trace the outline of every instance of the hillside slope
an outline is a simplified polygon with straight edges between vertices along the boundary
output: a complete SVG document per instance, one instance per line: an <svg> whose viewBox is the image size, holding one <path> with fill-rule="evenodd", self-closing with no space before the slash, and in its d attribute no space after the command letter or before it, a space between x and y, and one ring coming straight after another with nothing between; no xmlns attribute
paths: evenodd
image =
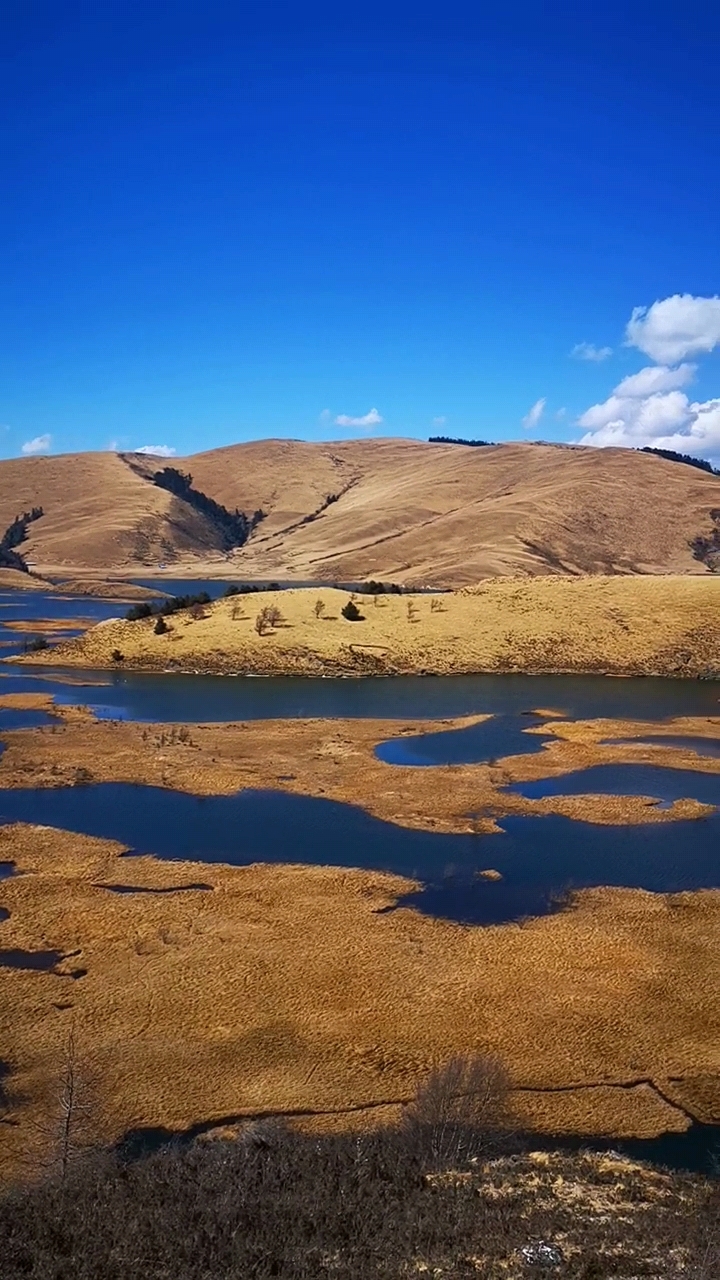
<svg viewBox="0 0 720 1280"><path fill-rule="evenodd" d="M151 483L159 460L136 455L90 454L0 462L0 525L5 526L19 510L41 504L46 515L32 525L22 550L39 570L139 572L166 563L169 572L231 577L353 581L374 577L415 585L464 585L494 575L565 573L707 573L707 566L693 557L691 543L698 536L712 537L720 510L720 477L636 451L518 443L475 449L400 439L375 439L329 443L272 440L233 445L172 463L193 475L193 486L230 509L250 513L261 507L266 516L244 547L225 556L206 521L190 507Z"/></svg>

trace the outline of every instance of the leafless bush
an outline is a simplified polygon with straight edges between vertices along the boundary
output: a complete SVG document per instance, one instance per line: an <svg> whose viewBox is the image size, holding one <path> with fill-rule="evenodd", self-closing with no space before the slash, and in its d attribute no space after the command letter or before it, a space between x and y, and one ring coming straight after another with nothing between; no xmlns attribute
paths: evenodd
<svg viewBox="0 0 720 1280"><path fill-rule="evenodd" d="M446 610L445 606L440 599L436 597L431 598L430 606L431 612L445 612Z"/></svg>
<svg viewBox="0 0 720 1280"><path fill-rule="evenodd" d="M412 600L407 600L407 613L408 621L413 622L418 621L419 615L419 611L416 605Z"/></svg>
<svg viewBox="0 0 720 1280"><path fill-rule="evenodd" d="M509 1079L505 1068L497 1058L489 1055L453 1056L444 1066L434 1069L418 1092L404 1122L430 1156L434 1165L442 1166L480 1156L507 1126L507 1106Z"/></svg>
<svg viewBox="0 0 720 1280"><path fill-rule="evenodd" d="M57 1078L49 1098L45 1115L32 1126L40 1139L41 1153L36 1161L31 1155L31 1163L64 1179L72 1166L98 1148L95 1125L95 1078L85 1063L80 1062L75 1030L72 1026L62 1050Z"/></svg>
<svg viewBox="0 0 720 1280"><path fill-rule="evenodd" d="M283 616L277 605L267 605L262 608L256 617L254 626L258 635L262 636L269 630L274 628L284 621Z"/></svg>
<svg viewBox="0 0 720 1280"><path fill-rule="evenodd" d="M314 614L316 619L320 619L323 615L325 611L325 603L321 599L317 599L315 603L314 608Z"/></svg>

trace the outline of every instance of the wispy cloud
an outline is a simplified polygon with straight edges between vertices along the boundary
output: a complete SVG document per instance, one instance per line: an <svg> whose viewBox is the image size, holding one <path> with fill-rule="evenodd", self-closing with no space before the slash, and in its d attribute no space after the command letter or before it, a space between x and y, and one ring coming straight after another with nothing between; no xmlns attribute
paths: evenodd
<svg viewBox="0 0 720 1280"><path fill-rule="evenodd" d="M635 307L626 328L627 345L636 347L658 363L674 364L693 354L709 353L720 344L720 296L696 297L690 294L677 294L655 302L649 307Z"/></svg>
<svg viewBox="0 0 720 1280"><path fill-rule="evenodd" d="M21 454L28 456L42 454L50 451L52 438L50 434L43 434L32 439L24 443L21 447Z"/></svg>
<svg viewBox="0 0 720 1280"><path fill-rule="evenodd" d="M542 397L536 401L529 411L522 420L523 427L527 430L535 429L543 415L546 403L546 398Z"/></svg>
<svg viewBox="0 0 720 1280"><path fill-rule="evenodd" d="M562 407L557 410L554 416L557 421L562 421L566 417L567 413L566 407Z"/></svg>
<svg viewBox="0 0 720 1280"><path fill-rule="evenodd" d="M433 417L432 421L434 426L441 426L446 424L447 420L446 416L442 415Z"/></svg>
<svg viewBox="0 0 720 1280"><path fill-rule="evenodd" d="M599 363L609 358L613 352L610 346L597 347L594 343L580 342L573 347L570 353L571 357L579 360Z"/></svg>
<svg viewBox="0 0 720 1280"><path fill-rule="evenodd" d="M133 452L141 454L156 456L164 458L170 458L176 456L176 449L167 445L144 445L133 450Z"/></svg>
<svg viewBox="0 0 720 1280"><path fill-rule="evenodd" d="M365 415L356 417L343 414L337 416L334 421L336 425L344 427L350 427L371 428L383 422L383 418L376 408L372 408Z"/></svg>

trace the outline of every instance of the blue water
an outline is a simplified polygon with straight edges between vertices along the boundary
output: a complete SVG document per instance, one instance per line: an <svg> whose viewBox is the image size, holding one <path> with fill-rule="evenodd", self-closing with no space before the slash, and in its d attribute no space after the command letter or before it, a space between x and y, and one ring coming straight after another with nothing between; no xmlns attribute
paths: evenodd
<svg viewBox="0 0 720 1280"><path fill-rule="evenodd" d="M376 819L358 808L327 800L268 791L246 790L230 796L201 797L164 789L115 782L79 787L0 791L0 822L34 822L119 841L131 850L164 858L233 864L293 862L383 870L420 880L426 887L403 901L421 911L473 924L499 923L556 909L571 889L608 884L668 892L720 886L720 820L717 815L701 820L622 827L597 826L556 816L503 818L501 835L446 835L407 829ZM478 871L492 867L504 876L500 882L478 879ZM715 778L716 797L720 800L720 778Z"/></svg>
<svg viewBox="0 0 720 1280"><path fill-rule="evenodd" d="M535 753L541 750L547 738L525 732L529 727L543 723L536 717L529 717L521 715L496 715L491 719L467 728L392 739L379 744L374 754L385 763L396 766L426 767L480 763L487 763L510 755Z"/></svg>
<svg viewBox="0 0 720 1280"><path fill-rule="evenodd" d="M720 774L714 774L642 764L621 764L613 763L600 765L560 776L513 784L506 789L527 798L536 799L552 796L593 794L638 795L653 797L666 803L685 798L692 798L707 804L720 805Z"/></svg>
<svg viewBox="0 0 720 1280"><path fill-rule="evenodd" d="M561 710L568 718L632 718L656 721L679 715L716 715L720 708L720 685L716 682L576 676L493 675L340 679L277 677L258 679L249 677L85 671L0 665L0 692L48 692L61 704L83 703L102 717L150 722L218 722L272 718L311 717L372 717L396 719L445 718L481 713L518 717L538 706ZM534 722L527 717L518 726L518 731ZM526 735L531 751L534 737Z"/></svg>
<svg viewBox="0 0 720 1280"><path fill-rule="evenodd" d="M0 737L5 730L34 728L57 723L46 711L30 709L6 708L0 707Z"/></svg>
<svg viewBox="0 0 720 1280"><path fill-rule="evenodd" d="M92 624L111 617L123 616L129 606L115 601L106 601L85 597L65 597L38 592L0 592L0 654L7 658L21 653L26 639L42 633L33 628L33 622L49 619L56 620L86 620ZM54 632L46 637L50 644L80 633L75 629L69 628L62 633ZM24 631L8 630L5 624L11 621L21 621L27 624Z"/></svg>

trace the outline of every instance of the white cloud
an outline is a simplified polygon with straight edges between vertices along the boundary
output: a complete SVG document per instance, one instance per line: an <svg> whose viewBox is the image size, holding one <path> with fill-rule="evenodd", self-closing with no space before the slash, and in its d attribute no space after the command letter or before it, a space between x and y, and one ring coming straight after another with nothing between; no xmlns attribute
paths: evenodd
<svg viewBox="0 0 720 1280"><path fill-rule="evenodd" d="M447 420L446 416L442 415L433 417L432 421L434 426L441 426L446 424Z"/></svg>
<svg viewBox="0 0 720 1280"><path fill-rule="evenodd" d="M357 417L341 414L335 418L335 424L344 427L352 427L371 428L383 422L383 419L376 408L372 408L365 415Z"/></svg>
<svg viewBox="0 0 720 1280"><path fill-rule="evenodd" d="M626 328L627 345L636 347L660 363L673 364L692 354L709 353L720 343L720 297L695 297L689 294L677 295L656 301L649 308L636 306Z"/></svg>
<svg viewBox="0 0 720 1280"><path fill-rule="evenodd" d="M323 409L319 415L319 422L324 423L329 422L332 416L331 411L327 409Z"/></svg>
<svg viewBox="0 0 720 1280"><path fill-rule="evenodd" d="M680 388L692 379L695 369L693 365L685 364L673 370L666 366L648 367L622 380L605 402L590 407L578 420L578 425L587 431L578 443L600 447L608 446L638 448L649 446L671 449L697 456L714 457L720 454L720 399L692 403Z"/></svg>
<svg viewBox="0 0 720 1280"><path fill-rule="evenodd" d="M135 453L156 456L164 458L170 458L176 455L176 449L166 445L144 445L132 451Z"/></svg>
<svg viewBox="0 0 720 1280"><path fill-rule="evenodd" d="M571 357L584 361L597 362L602 362L612 355L612 348L608 346L597 348L594 343L580 342L573 347L570 353Z"/></svg>
<svg viewBox="0 0 720 1280"><path fill-rule="evenodd" d="M663 365L645 367L638 372L623 379L615 389L613 394L621 398L626 397L635 399L659 393L667 392L684 386L691 382L696 371L696 365L685 363L673 369Z"/></svg>
<svg viewBox="0 0 720 1280"><path fill-rule="evenodd" d="M557 421L562 421L566 417L567 411L566 407L562 407L557 410L554 416Z"/></svg>
<svg viewBox="0 0 720 1280"><path fill-rule="evenodd" d="M522 424L525 429L530 430L537 426L543 414L546 403L546 398L544 397L537 400L522 420Z"/></svg>
<svg viewBox="0 0 720 1280"><path fill-rule="evenodd" d="M43 434L32 439L24 443L21 448L21 454L28 456L36 455L49 452L51 445L51 434Z"/></svg>

